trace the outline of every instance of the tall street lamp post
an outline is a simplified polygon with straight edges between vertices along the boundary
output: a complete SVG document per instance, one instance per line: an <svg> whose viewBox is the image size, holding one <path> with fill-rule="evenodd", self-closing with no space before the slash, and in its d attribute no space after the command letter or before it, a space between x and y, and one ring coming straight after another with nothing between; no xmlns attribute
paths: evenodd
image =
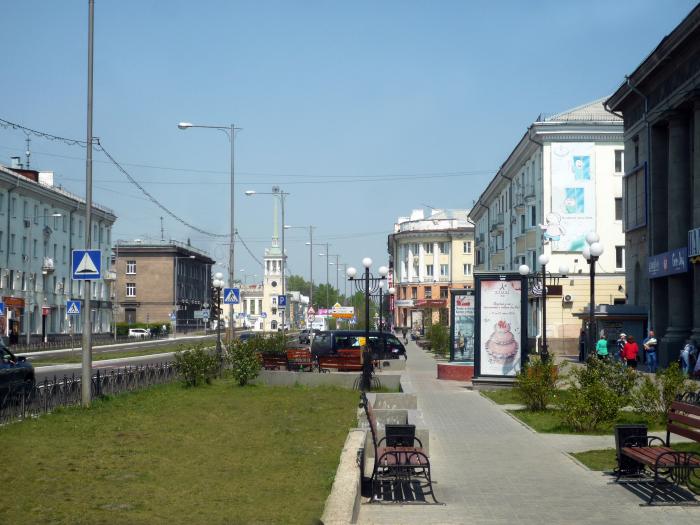
<svg viewBox="0 0 700 525"><path fill-rule="evenodd" d="M284 229L304 229L308 228L309 234L309 241L305 244L309 246L310 266L309 274L310 278L310 284L309 303L313 306L313 228L316 227L312 225L306 226L296 226L284 225Z"/></svg>
<svg viewBox="0 0 700 525"><path fill-rule="evenodd" d="M243 128L238 128L233 124L226 126L200 125L196 125L189 122L180 122L177 127L182 130L186 130L192 128L201 128L218 130L222 132L228 137L230 145L230 220L229 243L229 259L228 264L229 272L229 285L234 286L234 240L235 233L234 210L234 196L235 136L235 132ZM233 305L229 305L229 324L231 331L231 339L233 339L235 332L235 326L233 316Z"/></svg>
<svg viewBox="0 0 700 525"><path fill-rule="evenodd" d="M215 306L217 314L217 339L216 350L220 365L222 364L223 359L223 355L221 341L221 329L220 331L221 323L221 293L224 286L223 274L219 272L214 274L214 278L212 282L213 294L212 301Z"/></svg>
<svg viewBox="0 0 700 525"><path fill-rule="evenodd" d="M329 270L328 272L329 260L327 255L326 257L326 281L327 286L326 291L326 305L328 308L330 307L329 302L329 286L330 288L329 279ZM312 258L312 250L313 246L325 246L326 249L325 252L327 254L329 253L329 249L330 243L314 243L308 242L310 243L305 243L310 246L310 255ZM319 303L320 306L320 300Z"/></svg>
<svg viewBox="0 0 700 525"><path fill-rule="evenodd" d="M363 292L365 296L365 344L363 350L363 366L360 387L363 392L367 392L371 390L371 380L373 369L369 342L370 310L370 296L378 291L381 282L387 279L388 269L386 266L381 266L378 270L379 276L375 277L370 274L370 268L372 264L371 258L367 257L362 260L365 271L362 279L354 279L358 271L353 267L349 267L346 272L348 278L354 285L357 291Z"/></svg>
<svg viewBox="0 0 700 525"><path fill-rule="evenodd" d="M590 301L589 310L589 331L588 338L589 344L588 351L591 352L595 346L596 338L595 303L595 266L604 249L603 245L599 242L600 238L596 232L592 231L586 235L587 245L582 249L582 254L589 264Z"/></svg>
<svg viewBox="0 0 700 525"><path fill-rule="evenodd" d="M328 266L330 265L334 265L334 263L333 262L328 260L329 257L334 257L336 258L335 263L336 269L339 263L339 259L340 255L336 254L330 254L327 252L325 253L320 253L319 256L325 256L327 259L327 274L328 272ZM338 279L337 270L336 272L336 290L339 294L339 283ZM330 303L328 306L331 307Z"/></svg>
<svg viewBox="0 0 700 525"><path fill-rule="evenodd" d="M281 209L281 222L284 227L285 221L285 198L290 195L290 193L283 191L277 186L274 185L271 192L259 192L252 190L245 191L245 196L252 196L257 194L262 195L271 195L279 197ZM286 263L285 240L285 229L283 226L281 234L281 240L282 260L281 269L282 295L286 296ZM285 322L286 309L281 309L282 327L282 331L284 332L286 328L286 320Z"/></svg>

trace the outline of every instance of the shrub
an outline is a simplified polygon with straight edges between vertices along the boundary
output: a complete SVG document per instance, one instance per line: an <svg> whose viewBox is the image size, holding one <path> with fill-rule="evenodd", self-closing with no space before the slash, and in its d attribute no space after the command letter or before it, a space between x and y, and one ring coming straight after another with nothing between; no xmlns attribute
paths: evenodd
<svg viewBox="0 0 700 525"><path fill-rule="evenodd" d="M426 334L426 338L429 342L430 348L431 351L443 357L449 354L449 347L450 337L448 327L441 324L432 324L427 327L425 332Z"/></svg>
<svg viewBox="0 0 700 525"><path fill-rule="evenodd" d="M215 376L218 368L218 361L217 357L208 352L201 345L190 350L180 351L176 352L174 364L176 370L183 380L186 386L196 387L204 383L211 383L212 378Z"/></svg>
<svg viewBox="0 0 700 525"><path fill-rule="evenodd" d="M543 361L536 357L532 357L517 375L515 381L515 390L517 394L522 400L528 409L537 411L541 410L545 410L547 406L554 397L556 393L557 369L551 360Z"/></svg>
<svg viewBox="0 0 700 525"><path fill-rule="evenodd" d="M632 403L635 410L643 414L651 420L662 422L666 419L671 405L677 395L692 389L692 383L683 374L678 364L674 362L667 368L658 372L656 376L656 383L648 376L644 376L634 391L632 397Z"/></svg>
<svg viewBox="0 0 700 525"><path fill-rule="evenodd" d="M240 386L244 386L251 380L258 376L261 368L261 363L258 357L258 349L259 343L258 338L252 338L247 341L234 340L228 347L226 358L234 378Z"/></svg>

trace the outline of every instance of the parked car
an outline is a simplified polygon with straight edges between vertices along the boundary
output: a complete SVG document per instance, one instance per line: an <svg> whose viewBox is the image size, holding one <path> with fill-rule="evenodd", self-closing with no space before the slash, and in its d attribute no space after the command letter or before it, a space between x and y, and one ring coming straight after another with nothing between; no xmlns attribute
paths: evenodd
<svg viewBox="0 0 700 525"><path fill-rule="evenodd" d="M298 339L300 343L305 344L310 344L311 342L311 331L308 329L303 329L299 334Z"/></svg>
<svg viewBox="0 0 700 525"><path fill-rule="evenodd" d="M314 357L333 355L337 354L339 349L357 348L361 346L361 338L365 338L365 332L361 330L337 330L335 331L323 331L315 335L311 344L311 352ZM369 333L369 343L371 350L373 359L395 359L401 357L406 357L406 350L403 344L391 333L373 331Z"/></svg>
<svg viewBox="0 0 700 525"><path fill-rule="evenodd" d="M129 329L128 333L128 337L141 338L146 338L150 336L151 335L149 331L149 330L142 328L132 328L134 329Z"/></svg>
<svg viewBox="0 0 700 525"><path fill-rule="evenodd" d="M0 394L4 395L7 391L18 386L32 387L35 382L35 373L32 364L23 356L15 356L4 343L0 342Z"/></svg>

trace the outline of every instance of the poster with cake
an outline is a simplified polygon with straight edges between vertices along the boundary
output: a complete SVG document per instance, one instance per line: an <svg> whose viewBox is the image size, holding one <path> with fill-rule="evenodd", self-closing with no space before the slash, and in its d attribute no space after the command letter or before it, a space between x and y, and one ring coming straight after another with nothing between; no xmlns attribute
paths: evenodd
<svg viewBox="0 0 700 525"><path fill-rule="evenodd" d="M452 303L453 317L451 338L452 344L452 349L451 360L454 361L473 363L474 359L474 331L475 299L473 290L460 290L452 292L453 305Z"/></svg>
<svg viewBox="0 0 700 525"><path fill-rule="evenodd" d="M484 375L505 376L515 376L520 369L522 348L521 347L522 336L521 315L522 293L520 280L485 280L480 283L480 373Z"/></svg>

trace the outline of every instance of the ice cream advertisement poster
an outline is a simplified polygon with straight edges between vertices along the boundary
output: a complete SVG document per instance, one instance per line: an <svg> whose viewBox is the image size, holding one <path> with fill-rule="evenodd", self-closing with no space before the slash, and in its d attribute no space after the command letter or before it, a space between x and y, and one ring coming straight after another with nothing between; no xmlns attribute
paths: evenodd
<svg viewBox="0 0 700 525"><path fill-rule="evenodd" d="M498 376L515 376L520 369L522 348L522 285L520 280L483 280L480 287L480 339L479 343L480 359L480 374Z"/></svg>

